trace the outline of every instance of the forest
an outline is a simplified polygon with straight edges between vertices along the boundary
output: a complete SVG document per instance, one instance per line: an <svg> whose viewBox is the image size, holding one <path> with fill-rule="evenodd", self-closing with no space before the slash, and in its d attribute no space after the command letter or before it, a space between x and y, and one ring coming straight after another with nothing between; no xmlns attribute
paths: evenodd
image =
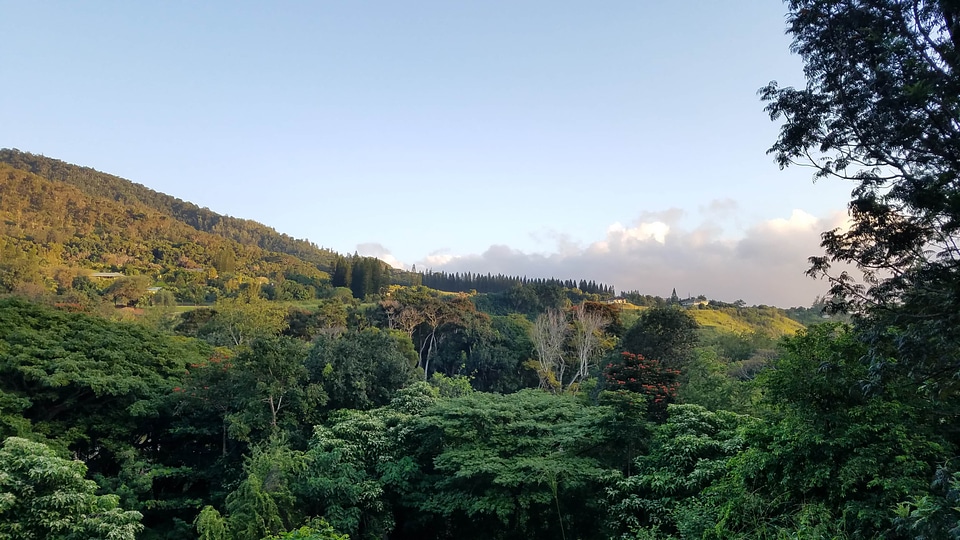
<svg viewBox="0 0 960 540"><path fill-rule="evenodd" d="M759 96L781 132L769 152L782 167L810 166L818 179L851 182L850 227L823 232L822 254L812 253L808 273L829 283L829 292L808 306L785 309L622 291L584 276L551 278L394 270L375 258L339 254L250 221L225 216L102 172L15 150L0 153L0 539L221 540L510 539L960 539L960 249L960 10L950 1L789 0L787 23L808 79L805 88L764 85Z"/></svg>

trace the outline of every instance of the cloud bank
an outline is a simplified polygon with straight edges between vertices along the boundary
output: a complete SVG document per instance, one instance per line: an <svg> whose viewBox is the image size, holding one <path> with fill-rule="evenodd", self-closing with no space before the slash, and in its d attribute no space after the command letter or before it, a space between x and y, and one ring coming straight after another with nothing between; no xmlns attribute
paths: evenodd
<svg viewBox="0 0 960 540"><path fill-rule="evenodd" d="M810 305L816 296L824 294L828 288L827 282L805 276L808 257L822 254L819 235L824 231L844 226L847 218L843 211L819 218L795 209L790 216L768 220L742 227L736 237L724 236L724 225L738 222L736 202L719 201L699 210L700 223L693 226L680 226L685 212L675 209L642 215L629 225L613 223L602 238L584 245L561 236L539 253L528 253L503 245L493 245L481 254L454 255L442 249L416 262L418 268L437 271L485 273L594 280L612 285L619 291L638 290L644 294L668 296L674 287L681 296L703 294L710 298L727 301L742 299L749 304L764 304L785 307Z"/></svg>

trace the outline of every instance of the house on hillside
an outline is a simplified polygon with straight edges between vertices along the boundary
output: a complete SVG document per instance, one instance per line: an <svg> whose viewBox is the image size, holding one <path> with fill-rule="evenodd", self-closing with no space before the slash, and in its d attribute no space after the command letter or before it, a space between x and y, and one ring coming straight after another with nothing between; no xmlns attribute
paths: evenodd
<svg viewBox="0 0 960 540"><path fill-rule="evenodd" d="M709 301L703 295L698 297L692 297L680 300L680 306L684 308L691 308L696 307L702 305L708 305Z"/></svg>
<svg viewBox="0 0 960 540"><path fill-rule="evenodd" d="M124 277L124 274L119 272L95 272L90 275L90 277L95 278L113 279L121 277Z"/></svg>

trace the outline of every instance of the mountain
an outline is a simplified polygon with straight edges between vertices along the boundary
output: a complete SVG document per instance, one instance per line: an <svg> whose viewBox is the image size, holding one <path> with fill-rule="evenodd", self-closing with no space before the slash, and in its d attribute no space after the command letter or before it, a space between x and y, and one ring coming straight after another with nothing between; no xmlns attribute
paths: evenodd
<svg viewBox="0 0 960 540"><path fill-rule="evenodd" d="M126 205L146 207L200 231L219 236L246 246L254 245L266 251L284 253L327 268L332 267L336 253L330 250L322 249L308 241L293 238L255 221L225 216L174 197L155 191L144 186L116 176L46 157L11 149L0 149L0 162L22 171L27 171L45 179L64 183L95 199L107 199Z"/></svg>
<svg viewBox="0 0 960 540"><path fill-rule="evenodd" d="M335 255L251 221L228 218L115 177L51 160L6 150L2 158L15 161L19 167L0 161L0 291L54 291L62 293L79 287L92 272L114 272L126 275L148 275L151 282L173 291L181 302L197 302L216 297L215 290L228 291L253 282L281 284L290 280L289 290L328 285L330 264ZM39 171L67 180L54 180L23 169L31 165ZM274 246L275 251L261 246Z"/></svg>

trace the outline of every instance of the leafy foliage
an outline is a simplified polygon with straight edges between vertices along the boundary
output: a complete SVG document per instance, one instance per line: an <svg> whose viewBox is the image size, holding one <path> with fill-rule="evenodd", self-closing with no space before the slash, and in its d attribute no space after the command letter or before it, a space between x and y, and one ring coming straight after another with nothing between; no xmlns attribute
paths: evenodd
<svg viewBox="0 0 960 540"><path fill-rule="evenodd" d="M747 447L742 428L748 423L755 420L724 411L711 412L697 405L669 405L667 422L657 427L649 453L637 459L635 475L616 480L607 491L606 499L610 507L609 514L613 530L634 534L644 530L653 535L678 534L683 538L700 538L717 522L717 513L704 491L727 474L727 460Z"/></svg>
<svg viewBox="0 0 960 540"><path fill-rule="evenodd" d="M747 433L751 448L736 458L734 465L742 493L729 499L722 522L732 530L753 530L757 519L778 528L792 528L805 512L814 511L833 534L845 533L857 537L871 537L887 533L892 527L892 508L911 494L926 492L927 478L946 448L931 419L930 403L919 399L897 382L892 382L881 391L865 395L859 383L868 369L860 360L864 347L845 326L822 324L785 342L783 356L759 378L771 409L771 422Z"/></svg>
<svg viewBox="0 0 960 540"><path fill-rule="evenodd" d="M359 540L370 538L381 538L394 527L394 522L385 500L384 485L378 470L381 464L390 460L394 442L389 428L399 417L395 409L382 409L368 412L344 411L337 415L329 427L318 426L307 453L308 467L301 490L303 497L310 502L308 508L330 520L338 529L346 531Z"/></svg>
<svg viewBox="0 0 960 540"><path fill-rule="evenodd" d="M303 468L303 458L301 453L289 449L278 439L273 439L262 447L256 446L244 463L244 477L237 488L226 498L227 526L236 540L259 540L269 535L275 535L297 526L302 520L295 503L295 498L291 485L293 479Z"/></svg>
<svg viewBox="0 0 960 540"><path fill-rule="evenodd" d="M12 299L0 300L0 389L18 403L25 405L24 414L31 422L32 430L55 440L57 446L68 447L81 457L103 456L104 452L116 452L142 436L148 437L156 426L150 420L157 412L155 398L170 392L188 360L201 358L205 348L193 343L173 341L136 325L120 325L81 314L71 314Z"/></svg>
<svg viewBox="0 0 960 540"><path fill-rule="evenodd" d="M45 540L51 538L76 539L133 540L142 528L139 522L142 516L139 512L122 510L118 505L118 497L112 495L96 496L96 483L84 478L87 469L82 462L62 459L46 445L20 438L11 437L6 439L0 452L0 538L12 540Z"/></svg>
<svg viewBox="0 0 960 540"><path fill-rule="evenodd" d="M323 519L319 519L312 523L311 526L307 526L277 535L273 535L265 538L264 540L350 540L348 535L339 533Z"/></svg>
<svg viewBox="0 0 960 540"><path fill-rule="evenodd" d="M323 386L333 408L366 409L387 405L397 390L419 378L419 372L409 358L403 354L400 341L408 338L404 335L395 336L374 327L358 332L348 332L336 338L321 337L313 344L306 362L311 372L311 378Z"/></svg>
<svg viewBox="0 0 960 540"><path fill-rule="evenodd" d="M599 532L596 509L592 508L600 480L610 473L597 459L589 455L603 442L603 434L597 427L606 410L596 407L585 407L570 399L534 391L525 391L506 396L473 394L438 403L413 420L411 440L418 446L411 448L421 478L401 491L403 503L416 509L425 517L436 516L424 525L423 534L447 534L462 538L513 538L577 536L596 538Z"/></svg>
<svg viewBox="0 0 960 540"><path fill-rule="evenodd" d="M960 473L951 471L945 467L939 467L929 493L914 497L899 504L896 511L897 518L895 522L897 531L916 538L924 540L937 538L952 539L960 538Z"/></svg>
<svg viewBox="0 0 960 540"><path fill-rule="evenodd" d="M263 441L283 433L296 433L305 425L309 425L319 420L318 410L327 400L327 396L320 385L310 380L310 375L305 363L308 354L307 347L301 341L285 337L259 338L235 357L232 373L235 392L236 412L229 417L232 435L243 440Z"/></svg>

